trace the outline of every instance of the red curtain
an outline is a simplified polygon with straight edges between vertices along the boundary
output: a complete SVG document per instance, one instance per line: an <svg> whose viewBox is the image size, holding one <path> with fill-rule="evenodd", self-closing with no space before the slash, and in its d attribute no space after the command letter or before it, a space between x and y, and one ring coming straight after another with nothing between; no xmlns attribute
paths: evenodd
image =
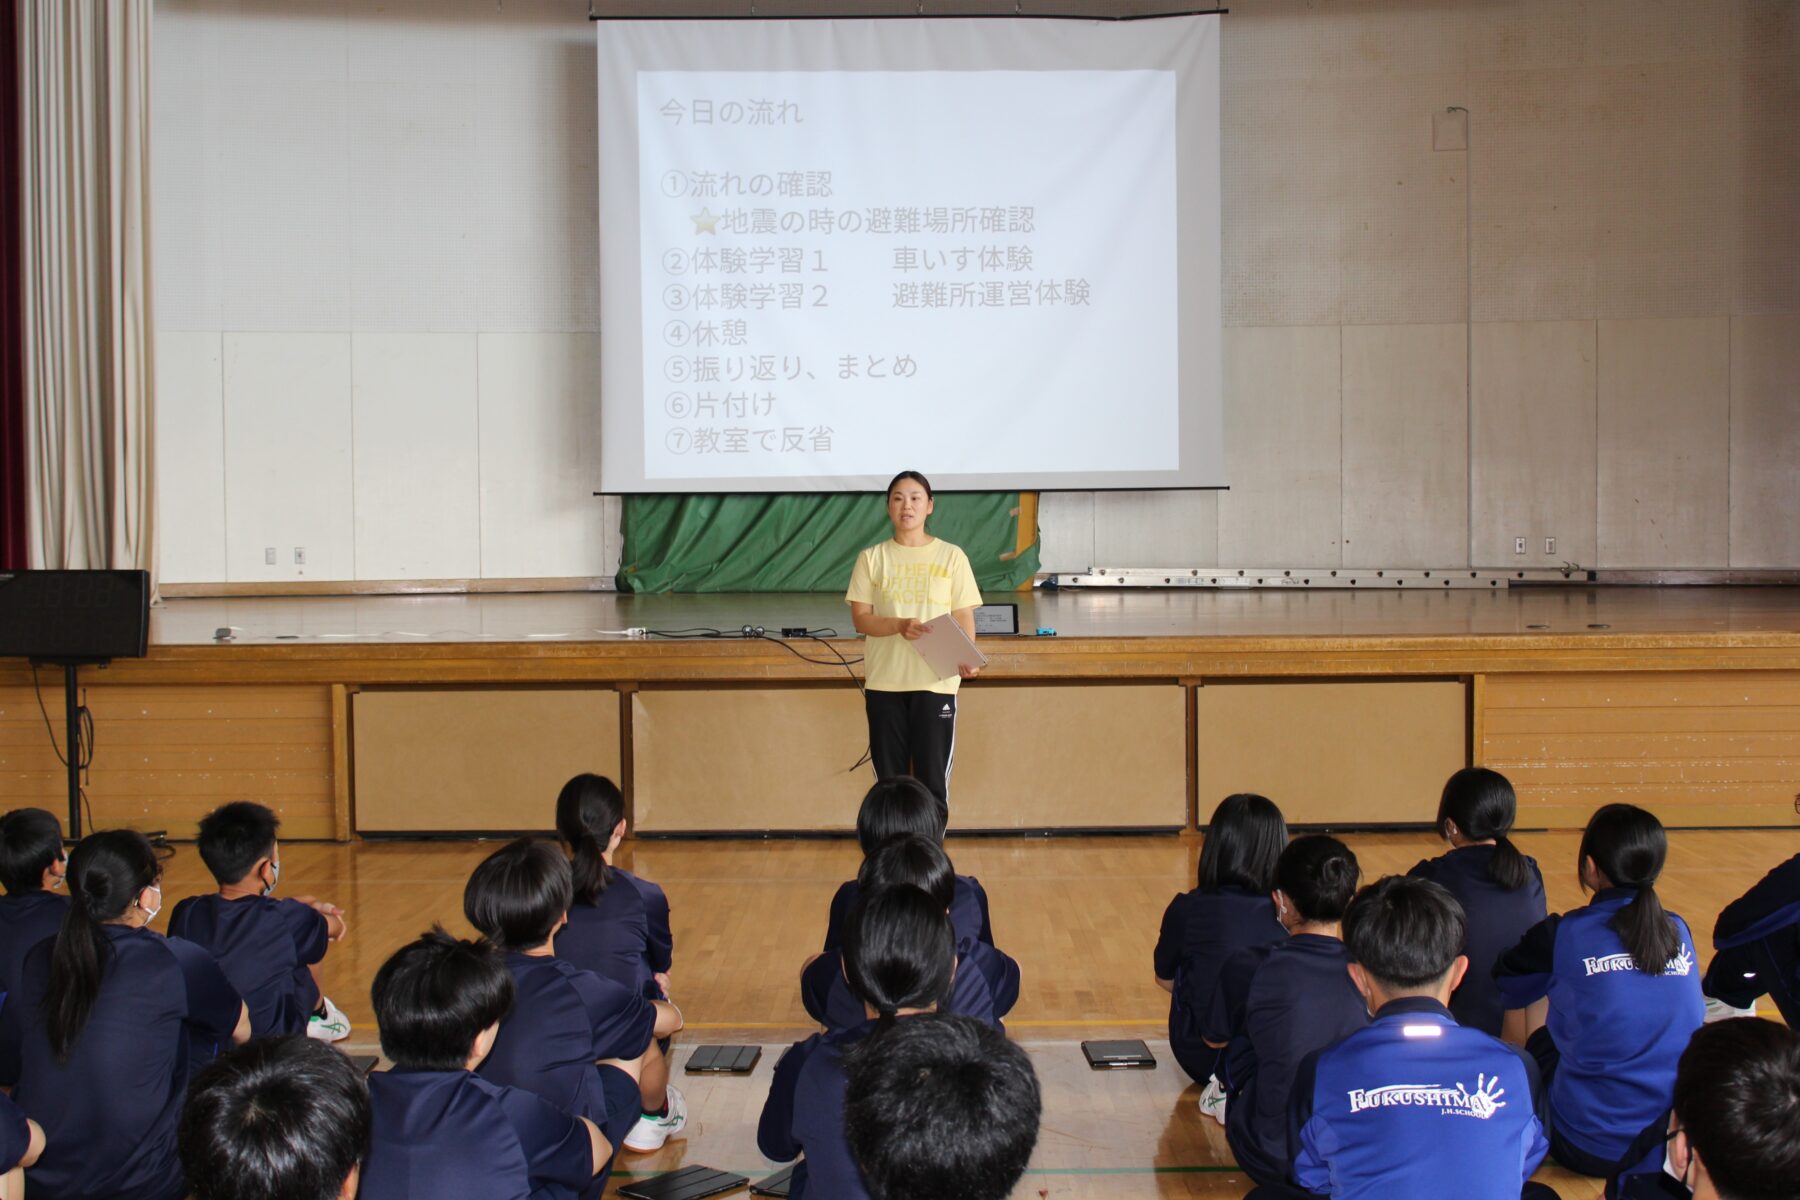
<svg viewBox="0 0 1800 1200"><path fill-rule="evenodd" d="M0 570L25 568L27 555L26 472L21 261L19 52L16 4L0 2Z"/></svg>

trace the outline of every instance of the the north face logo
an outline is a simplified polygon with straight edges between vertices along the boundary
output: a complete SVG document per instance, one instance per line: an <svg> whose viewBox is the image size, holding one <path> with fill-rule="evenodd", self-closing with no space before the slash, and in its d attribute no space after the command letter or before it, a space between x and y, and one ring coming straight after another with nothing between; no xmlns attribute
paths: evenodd
<svg viewBox="0 0 1800 1200"><path fill-rule="evenodd" d="M1469 1116L1484 1120L1493 1117L1499 1109L1505 1107L1504 1092L1498 1078L1481 1074L1474 1092L1459 1082L1456 1086L1400 1084L1367 1090L1353 1089L1347 1093L1352 1113L1372 1108L1401 1107L1437 1108L1442 1115Z"/></svg>

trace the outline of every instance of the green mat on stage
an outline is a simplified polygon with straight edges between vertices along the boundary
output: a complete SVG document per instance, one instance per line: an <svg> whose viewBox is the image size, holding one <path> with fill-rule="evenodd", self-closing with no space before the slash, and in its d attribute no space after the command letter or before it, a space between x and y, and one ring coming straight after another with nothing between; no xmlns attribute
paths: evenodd
<svg viewBox="0 0 1800 1200"><path fill-rule="evenodd" d="M830 494L627 496L623 505L623 549L617 587L621 592L844 592L858 551L891 536L884 496L876 493ZM1036 528L1020 538L1021 496L1017 493L939 493L928 531L965 549L983 592L1014 590L1031 580L1040 564Z"/></svg>

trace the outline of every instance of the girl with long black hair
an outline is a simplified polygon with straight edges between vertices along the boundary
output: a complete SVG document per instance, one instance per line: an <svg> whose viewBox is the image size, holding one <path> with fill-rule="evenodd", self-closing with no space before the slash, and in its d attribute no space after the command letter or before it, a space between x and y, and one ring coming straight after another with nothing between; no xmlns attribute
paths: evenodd
<svg viewBox="0 0 1800 1200"><path fill-rule="evenodd" d="M1542 875L1535 860L1521 853L1508 838L1516 817L1516 797L1511 784L1501 773L1475 766L1455 772L1444 785L1437 812L1437 830L1451 848L1447 854L1417 864L1407 874L1441 884L1456 898L1465 913L1467 970L1449 1005L1459 1024L1499 1036L1504 1012L1492 972L1496 960L1547 914Z"/></svg>
<svg viewBox="0 0 1800 1200"><path fill-rule="evenodd" d="M1548 1089L1548 1130L1553 1158L1569 1169L1594 1177L1609 1177L1638 1134L1669 1109L1678 1056L1705 1015L1692 937L1685 921L1663 908L1655 887L1667 857L1667 836L1655 815L1633 805L1613 804L1598 809L1586 825L1577 858L1578 880L1594 896L1585 907L1541 921L1497 961L1495 976L1506 1012L1506 1037L1533 1054Z"/></svg>
<svg viewBox="0 0 1800 1200"><path fill-rule="evenodd" d="M626 831L623 796L616 784L604 776L586 773L571 778L558 795L555 813L556 830L571 854L574 892L568 923L557 938L557 956L644 994L652 1000L667 1000L673 948L668 901L662 888L614 865L614 858Z"/></svg>
<svg viewBox="0 0 1800 1200"><path fill-rule="evenodd" d="M33 1193L65 1198L132 1196L138 1200L174 1200L186 1194L176 1146L177 1125L190 1073L191 1042L244 1042L250 1035L248 1008L207 951L182 939L162 936L147 928L162 908L160 863L149 841L133 830L92 833L77 845L68 860L69 909L55 940L43 942L25 957L20 994L6 1000L20 1005L23 1030L20 1079L13 1098L44 1128L48 1148L26 1177Z"/></svg>

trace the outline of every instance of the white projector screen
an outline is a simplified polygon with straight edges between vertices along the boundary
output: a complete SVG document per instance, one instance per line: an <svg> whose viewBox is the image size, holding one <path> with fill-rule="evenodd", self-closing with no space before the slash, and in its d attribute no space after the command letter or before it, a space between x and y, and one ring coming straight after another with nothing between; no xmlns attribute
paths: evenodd
<svg viewBox="0 0 1800 1200"><path fill-rule="evenodd" d="M875 490L899 469L921 469L945 489L1222 487L1218 17L1198 16L1127 22L1009 19L598 21L603 491L616 493Z"/></svg>

